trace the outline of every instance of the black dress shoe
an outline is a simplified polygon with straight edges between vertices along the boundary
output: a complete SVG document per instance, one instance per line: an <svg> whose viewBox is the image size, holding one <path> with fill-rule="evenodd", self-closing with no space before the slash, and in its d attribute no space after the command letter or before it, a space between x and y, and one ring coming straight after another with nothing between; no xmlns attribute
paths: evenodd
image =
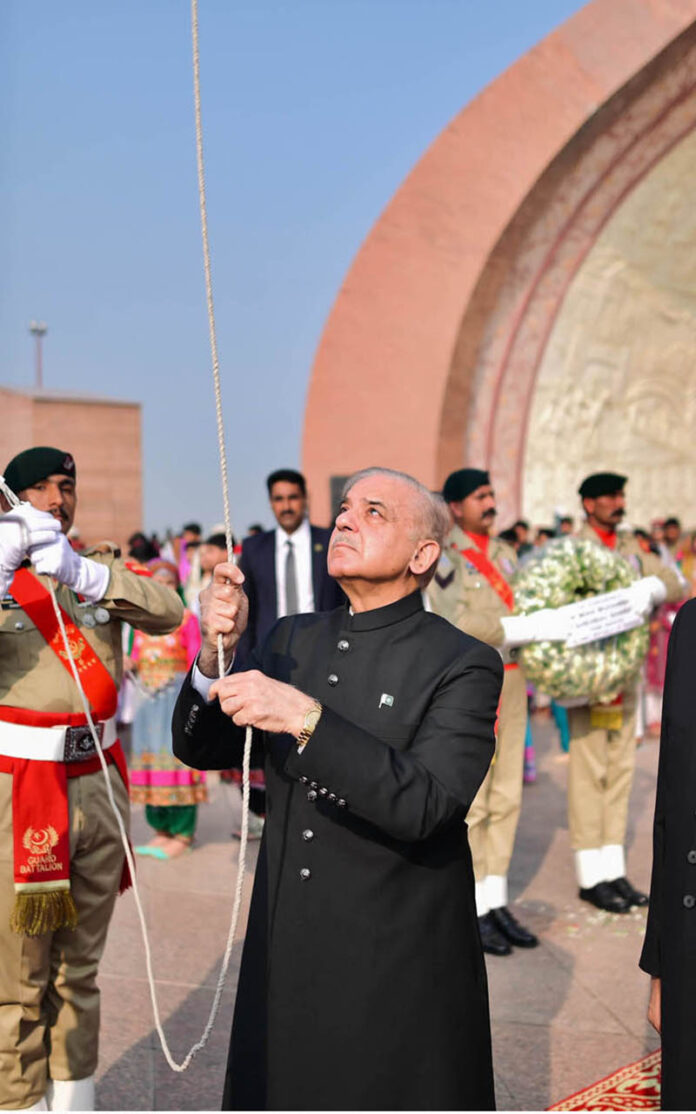
<svg viewBox="0 0 696 1114"><path fill-rule="evenodd" d="M505 905L490 910L489 916L496 928L507 941L517 947L526 948L536 947L539 943L538 938L521 924Z"/></svg>
<svg viewBox="0 0 696 1114"><path fill-rule="evenodd" d="M509 943L499 932L489 912L483 916L478 917L479 929L483 951L492 955L503 956L511 954L512 949Z"/></svg>
<svg viewBox="0 0 696 1114"><path fill-rule="evenodd" d="M609 883L616 893L632 906L643 907L649 905L649 899L647 895L635 889L625 876L613 880Z"/></svg>
<svg viewBox="0 0 696 1114"><path fill-rule="evenodd" d="M627 913L630 909L630 903L618 893L612 883L603 881L590 888L581 888L578 893L581 899L589 902L602 910L614 913Z"/></svg>

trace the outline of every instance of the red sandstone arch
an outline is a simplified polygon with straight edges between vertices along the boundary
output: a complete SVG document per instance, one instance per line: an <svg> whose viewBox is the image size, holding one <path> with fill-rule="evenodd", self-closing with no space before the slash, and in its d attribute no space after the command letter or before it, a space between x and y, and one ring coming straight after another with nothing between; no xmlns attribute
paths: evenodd
<svg viewBox="0 0 696 1114"><path fill-rule="evenodd" d="M305 418L302 461L313 492L313 511L319 520L329 519L329 476L348 473L369 463L404 468L435 488L450 470L468 463L492 467L504 519L518 513L527 409L546 340L573 275L618 204L647 170L696 125L696 0L594 0L493 82L445 128L399 189L359 250L330 313L315 359Z"/></svg>

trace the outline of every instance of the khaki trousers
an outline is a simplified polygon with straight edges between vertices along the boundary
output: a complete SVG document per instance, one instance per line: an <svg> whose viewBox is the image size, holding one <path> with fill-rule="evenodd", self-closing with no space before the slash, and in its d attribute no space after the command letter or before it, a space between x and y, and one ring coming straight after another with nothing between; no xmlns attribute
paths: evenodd
<svg viewBox="0 0 696 1114"><path fill-rule="evenodd" d="M633 691L623 696L623 723L620 729L593 728L590 724L590 708L586 707L568 709L570 737L568 788L568 819L571 845L574 851L595 849L608 845L623 845L625 841L629 799L634 774L636 745L635 732L636 706Z"/></svg>
<svg viewBox="0 0 696 1114"><path fill-rule="evenodd" d="M521 669L505 669L501 698L495 758L470 808L467 819L475 879L481 881L490 875L507 876L520 814L523 784L524 750L527 719L526 681Z"/></svg>
<svg viewBox="0 0 696 1114"><path fill-rule="evenodd" d="M97 1065L99 1021L99 992L95 980L121 878L124 856L116 819L108 802L104 776L101 771L68 780L71 870L71 890L80 916L77 927L35 937L14 934L8 927L13 903L12 775L0 773L0 1110L26 1108L40 1100L46 1091L47 1077L58 1080L82 1079L94 1074ZM128 793L115 766L109 765L109 776L117 805L127 825L129 810Z"/></svg>

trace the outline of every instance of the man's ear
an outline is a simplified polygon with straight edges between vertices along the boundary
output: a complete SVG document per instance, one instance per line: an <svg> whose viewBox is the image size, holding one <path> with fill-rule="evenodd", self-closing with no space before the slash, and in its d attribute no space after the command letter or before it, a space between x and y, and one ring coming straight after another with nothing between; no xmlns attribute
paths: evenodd
<svg viewBox="0 0 696 1114"><path fill-rule="evenodd" d="M413 575L418 576L422 575L436 563L439 559L441 551L441 546L435 541L431 539L419 541L417 550L409 563L409 570Z"/></svg>

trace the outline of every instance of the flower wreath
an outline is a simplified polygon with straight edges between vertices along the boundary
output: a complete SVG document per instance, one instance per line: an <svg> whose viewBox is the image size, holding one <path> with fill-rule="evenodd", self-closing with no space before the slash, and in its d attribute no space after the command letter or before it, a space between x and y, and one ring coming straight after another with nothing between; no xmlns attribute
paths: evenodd
<svg viewBox="0 0 696 1114"><path fill-rule="evenodd" d="M647 623L612 637L570 649L562 642L540 642L521 647L519 659L527 678L546 694L559 701L586 703L610 703L635 678L647 653L649 633ZM579 600L628 586L639 577L627 560L608 548L586 539L566 537L551 541L522 565L514 579L515 613L527 615L544 608L554 609Z"/></svg>

